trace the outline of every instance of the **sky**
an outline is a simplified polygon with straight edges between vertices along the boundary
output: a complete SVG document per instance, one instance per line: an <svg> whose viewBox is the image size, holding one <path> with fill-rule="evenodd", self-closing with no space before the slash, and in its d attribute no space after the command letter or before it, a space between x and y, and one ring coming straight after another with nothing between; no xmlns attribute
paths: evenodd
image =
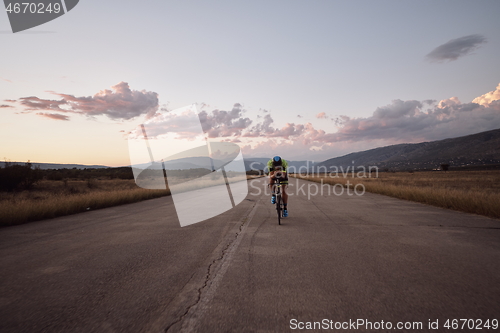
<svg viewBox="0 0 500 333"><path fill-rule="evenodd" d="M233 142L239 145L245 158L281 155L284 159L321 161L353 152L400 143L412 143L450 138L500 128L500 1L470 1L315 1L113 1L85 0L60 18L22 32L12 33L6 11L0 11L1 64L0 69L0 157L4 160L115 166L130 165L127 136L137 125L195 103L209 140ZM162 128L170 132L174 126L188 126L188 120L178 115ZM177 140L190 140L187 128Z"/></svg>

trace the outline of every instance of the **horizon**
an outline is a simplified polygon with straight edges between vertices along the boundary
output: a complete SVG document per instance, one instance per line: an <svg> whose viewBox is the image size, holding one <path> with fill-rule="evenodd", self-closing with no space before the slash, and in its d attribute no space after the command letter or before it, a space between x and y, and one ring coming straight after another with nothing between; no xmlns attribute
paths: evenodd
<svg viewBox="0 0 500 333"><path fill-rule="evenodd" d="M354 151L343 155L326 158L325 160L317 161L307 159L303 160L292 160L286 159L287 161L292 162L310 162L314 164L319 164L328 160L333 159L345 157L352 154L355 154L377 149L382 148L399 145L412 145L424 143L444 141L444 140L455 139L472 135L499 130L500 128L491 130L475 133L463 136L446 138L439 140L430 141L426 141L411 143L400 143L392 145L377 147L361 151ZM110 168L132 167L135 165L123 165L113 166L101 164L92 164L70 163L63 163L45 162L33 161L30 160L26 161L0 161L0 163L20 163L45 164L68 165L94 166ZM256 157L244 157L244 160L269 159L272 157L254 156ZM171 162L185 159L187 158L180 158L174 160L168 161ZM200 157L204 158L204 156L191 156L190 158L195 158ZM136 166L141 164L135 164Z"/></svg>
<svg viewBox="0 0 500 333"><path fill-rule="evenodd" d="M197 1L195 6L157 1L153 6L138 11L132 4L110 1L101 4L98 12L93 4L82 2L64 16L25 32L0 34L3 44L8 45L3 52L5 66L0 72L0 142L4 159L14 161L52 161L34 163L120 166L131 165L126 135L136 126L156 116L193 104L197 106L208 140L239 144L245 159L279 155L288 160L320 162L352 153L403 143L411 144L459 137L500 128L500 69L497 65L500 48L500 2L487 0L478 4L466 1L409 3L393 2L284 2L220 3L219 7ZM192 119L181 116L171 117L169 131L176 134L179 143L189 143L196 133L190 128ZM0 14L0 31L11 31L6 13ZM61 45L65 56L55 57L53 49L46 45ZM33 49L38 61L33 61Z"/></svg>

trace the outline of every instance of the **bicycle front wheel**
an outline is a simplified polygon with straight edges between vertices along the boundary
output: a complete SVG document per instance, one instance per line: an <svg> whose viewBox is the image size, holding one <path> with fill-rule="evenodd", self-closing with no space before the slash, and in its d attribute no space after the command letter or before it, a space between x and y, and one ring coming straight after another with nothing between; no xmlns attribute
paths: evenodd
<svg viewBox="0 0 500 333"><path fill-rule="evenodd" d="M281 194L278 194L276 198L276 208L278 216L278 223L280 226L281 222L281 217L282 213L281 204Z"/></svg>

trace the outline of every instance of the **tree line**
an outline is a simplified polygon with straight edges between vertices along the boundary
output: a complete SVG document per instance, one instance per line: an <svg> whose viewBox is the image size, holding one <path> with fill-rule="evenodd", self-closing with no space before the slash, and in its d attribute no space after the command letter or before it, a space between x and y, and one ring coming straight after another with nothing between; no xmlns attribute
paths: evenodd
<svg viewBox="0 0 500 333"><path fill-rule="evenodd" d="M82 180L97 179L135 179L131 167L105 168L91 168L79 169L75 168L69 169L65 168L61 169L45 169L43 170L38 167L34 167L29 161L26 164L21 164L6 162L4 168L0 167L0 191L12 191L17 189L24 190L29 190L38 182L43 179L56 181L70 179Z"/></svg>
<svg viewBox="0 0 500 333"><path fill-rule="evenodd" d="M35 167L29 161L23 165L17 163L5 162L3 169L0 165L0 191L29 190L38 182L42 180L60 181L67 180L115 179L134 179L134 175L131 167L102 168L88 168L80 169L76 168L50 169L42 169ZM175 178L197 178L211 173L213 171L201 168L196 169L182 170L168 170L168 176ZM154 177L158 175L158 170L141 170L140 177ZM227 171L227 177L234 177L233 172ZM254 172L250 171L246 174L254 174Z"/></svg>

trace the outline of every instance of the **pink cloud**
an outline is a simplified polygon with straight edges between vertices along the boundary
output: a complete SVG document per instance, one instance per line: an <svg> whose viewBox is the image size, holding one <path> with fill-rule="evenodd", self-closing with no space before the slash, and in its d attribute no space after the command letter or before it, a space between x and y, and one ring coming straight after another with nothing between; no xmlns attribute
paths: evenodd
<svg viewBox="0 0 500 333"><path fill-rule="evenodd" d="M68 121L69 119L69 117L65 115L50 113L36 113L36 115L37 115L51 119L55 120L59 120Z"/></svg>
<svg viewBox="0 0 500 333"><path fill-rule="evenodd" d="M408 142L419 142L454 137L500 128L500 105L499 88L477 98L471 103L462 103L455 97L443 100L438 103L431 100L418 101L414 100L395 100L388 105L376 108L371 116L362 118L352 118L343 115L332 119L337 126L338 130L334 132L327 132L315 128L311 123L301 124L287 123L283 128L275 128L270 113L261 118L260 122L256 123L242 131L242 137L250 138L267 138L269 143L273 138L280 139L280 145L293 144L294 145L301 144L305 146L331 146L336 145L340 142L360 142L375 141L391 143ZM320 118L327 116L322 112L316 116Z"/></svg>
<svg viewBox="0 0 500 333"><path fill-rule="evenodd" d="M52 94L62 97L62 99L58 100L41 99L35 96L21 98L17 101L29 111L33 111L44 110L85 115L90 117L103 115L113 119L120 119L127 120L145 114L150 117L158 110L158 94L154 92L131 90L127 82L121 82L111 87L111 90L106 89L100 91L93 96L81 97L76 97L72 95L54 92Z"/></svg>
<svg viewBox="0 0 500 333"><path fill-rule="evenodd" d="M272 125L263 126L255 125L253 129L264 129L257 134L254 130L253 136L270 138L279 137L293 140L294 144L300 143L304 145L325 146L334 146L341 142L356 142L383 141L389 144L403 142L416 142L427 141L460 136L500 128L500 100L497 96L497 90L484 95L475 100L482 102L483 106L476 103L462 103L455 97L440 101L437 105L434 101L427 100L422 102L413 100L406 101L395 100L390 104L376 109L370 117L360 118L352 118L345 116L340 116L336 120L338 131L328 133L322 130L315 129L313 125L308 123L304 125L288 124L282 129L272 129ZM296 128L295 132L288 132L292 128Z"/></svg>
<svg viewBox="0 0 500 333"><path fill-rule="evenodd" d="M316 128L310 123L302 124L288 123L280 128L275 127L271 113L258 117L258 122L253 122L245 128L239 127L237 132L230 132L218 131L218 136L222 138L227 137L245 139L241 144L244 153L253 156L260 154L269 154L273 151L300 157L302 153L310 156L316 154L333 154L341 152L348 153L356 149L361 150L390 144L429 141L461 136L484 131L500 128L500 84L496 90L480 96L470 103L462 103L455 96L441 101L425 100L421 101L411 100L394 100L390 104L376 108L370 117L353 118L343 115L331 118L337 127L337 131L328 132ZM231 121L237 123L240 119L241 113L234 113ZM327 115L323 112L316 115L320 120Z"/></svg>
<svg viewBox="0 0 500 333"><path fill-rule="evenodd" d="M250 126L253 121L248 118L243 116L244 111L241 105L236 102L231 111L226 111L217 109L210 112L202 111L198 114L191 112L184 112L180 114L175 112L170 113L167 109L163 112L157 114L147 122L147 128L148 136L152 138L169 133L176 133L178 139L192 139L199 134L200 125L209 138L232 138L242 136L242 131Z"/></svg>
<svg viewBox="0 0 500 333"><path fill-rule="evenodd" d="M231 111L214 110L210 113L203 111L199 113L199 117L203 130L207 133L210 138L236 136L240 136L243 130L247 128L253 123L248 117L243 117L244 110L241 104L235 103Z"/></svg>
<svg viewBox="0 0 500 333"><path fill-rule="evenodd" d="M497 98L498 89L479 97L474 100L481 103L461 103L455 96L438 102L431 100L418 101L414 100L394 100L390 104L376 108L370 117L353 118L343 115L331 118L338 130L330 132L315 128L311 123L300 124L288 123L281 127L274 126L274 120L269 112L257 116L257 121L253 121L244 115L245 112L240 104L235 104L231 111L215 110L211 112L203 111L199 114L203 129L210 138L217 138L233 140L245 140L244 142L259 142L263 139L270 143L274 142L280 145L291 145L295 147L318 147L322 149L337 145L342 142L350 143L375 141L388 143L417 142L434 140L465 135L500 128L500 102ZM196 117L181 116L174 119L168 119L152 133L161 134L167 131L179 133L179 137L189 138L197 131L190 130L190 126L196 126L197 121ZM315 115L321 119L327 117L325 112Z"/></svg>
<svg viewBox="0 0 500 333"><path fill-rule="evenodd" d="M496 101L500 100L500 83L499 83L495 90L487 93L474 99L472 102L475 103L485 106L488 106L495 101Z"/></svg>
<svg viewBox="0 0 500 333"><path fill-rule="evenodd" d="M41 110L50 110L64 112L75 112L61 108L61 106L67 105L67 102L63 100L58 101L56 100L46 100L33 96L30 97L24 97L20 98L20 104L24 106L26 111Z"/></svg>
<svg viewBox="0 0 500 333"><path fill-rule="evenodd" d="M445 109L447 107L460 105L461 103L458 99L457 97L452 97L444 100L442 100L438 103L437 107L441 109Z"/></svg>

